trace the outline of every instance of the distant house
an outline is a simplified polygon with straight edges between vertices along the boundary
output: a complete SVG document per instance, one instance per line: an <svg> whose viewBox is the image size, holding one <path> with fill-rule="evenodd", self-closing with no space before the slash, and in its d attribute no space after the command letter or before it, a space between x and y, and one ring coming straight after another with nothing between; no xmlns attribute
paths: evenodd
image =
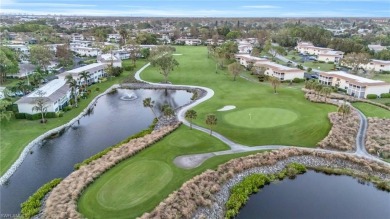
<svg viewBox="0 0 390 219"><path fill-rule="evenodd" d="M46 99L47 112L57 112L67 105L71 94L69 87L64 79L56 79L51 81L37 90L23 97L14 103L18 106L19 113L35 114L40 112L31 110L35 105L35 100L39 97L37 93L38 90L44 92L44 96L42 97Z"/></svg>
<svg viewBox="0 0 390 219"><path fill-rule="evenodd" d="M368 63L364 65L362 65L358 66L368 71L372 70L377 72L390 71L390 61L380 60L375 60L373 59Z"/></svg>
<svg viewBox="0 0 390 219"><path fill-rule="evenodd" d="M121 39L121 35L119 34L108 34L107 41L108 42L119 42Z"/></svg>
<svg viewBox="0 0 390 219"><path fill-rule="evenodd" d="M193 45L195 46L203 44L201 43L203 42L199 39L185 38L180 38L176 40L175 39L175 44Z"/></svg>
<svg viewBox="0 0 390 219"><path fill-rule="evenodd" d="M73 40L70 44L70 48L72 49L74 47L90 47L92 46L92 42L91 41L81 40Z"/></svg>
<svg viewBox="0 0 390 219"><path fill-rule="evenodd" d="M317 59L318 61L331 62L335 63L339 63L340 61L343 57L344 53L340 51L328 50L330 51L328 51L321 53L318 54Z"/></svg>
<svg viewBox="0 0 390 219"><path fill-rule="evenodd" d="M49 50L53 52L55 54L57 52L57 48L58 46L62 46L65 44L46 44L48 45L44 45L49 48Z"/></svg>
<svg viewBox="0 0 390 219"><path fill-rule="evenodd" d="M114 50L112 51L113 55L121 59L122 60L131 58L130 57L130 52L127 51L122 49L123 50Z"/></svg>
<svg viewBox="0 0 390 219"><path fill-rule="evenodd" d="M90 77L87 81L88 84L96 83L98 82L100 78L104 77L107 75L105 69L107 65L103 63L92 63L94 64L87 65L82 67L67 71L57 75L60 79L65 79L68 74L72 75L72 76L80 85L84 84L84 80L80 78L79 74L84 71L87 72Z"/></svg>
<svg viewBox="0 0 390 219"><path fill-rule="evenodd" d="M390 84L382 81L377 80L373 80L361 77L354 75L341 71L332 71L330 72L321 72L319 76L319 83L343 89L345 89L349 95L359 98L366 98L368 94L374 94L379 96L383 93L390 93Z"/></svg>
<svg viewBox="0 0 390 219"><path fill-rule="evenodd" d="M83 47L75 47L71 48L72 49L70 50L74 52L81 56L87 56L91 57L93 56L97 56L101 54L101 50L99 48Z"/></svg>
<svg viewBox="0 0 390 219"><path fill-rule="evenodd" d="M30 54L29 49L26 45L20 44L11 44L9 45L4 45L7 47L15 51L22 53L26 55L29 55Z"/></svg>
<svg viewBox="0 0 390 219"><path fill-rule="evenodd" d="M84 40L84 36L82 34L74 33L72 34L71 35L71 40L74 41L79 41Z"/></svg>
<svg viewBox="0 0 390 219"><path fill-rule="evenodd" d="M368 48L373 51L375 52L379 52L385 49L388 49L384 46L378 45L368 45Z"/></svg>
<svg viewBox="0 0 390 219"><path fill-rule="evenodd" d="M325 53L332 50L333 49L328 48L318 47L314 46L312 43L308 42L299 42L296 47L295 47L298 52L304 54L315 55L319 55L321 53Z"/></svg>
<svg viewBox="0 0 390 219"><path fill-rule="evenodd" d="M24 78L28 76L28 75L32 75L35 71L36 70L36 66L30 63L19 63L19 72L15 74L8 75L9 77L20 78Z"/></svg>
<svg viewBox="0 0 390 219"><path fill-rule="evenodd" d="M238 45L238 51L239 53L250 54L253 49L253 45L249 43L242 43Z"/></svg>
<svg viewBox="0 0 390 219"><path fill-rule="evenodd" d="M99 63L103 63L107 65L113 65L113 67L122 67L122 60L118 57L113 54L102 54L97 57L97 62Z"/></svg>

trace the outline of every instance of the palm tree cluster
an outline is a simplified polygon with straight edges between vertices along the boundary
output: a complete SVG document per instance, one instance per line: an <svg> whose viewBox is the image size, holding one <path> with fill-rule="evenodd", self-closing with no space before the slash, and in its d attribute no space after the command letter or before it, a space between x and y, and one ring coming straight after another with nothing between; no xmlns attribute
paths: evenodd
<svg viewBox="0 0 390 219"><path fill-rule="evenodd" d="M310 80L305 82L305 88L310 90L314 90L315 92L315 98L317 98L318 99L322 94L325 98L325 102L327 102L327 99L332 92L333 90L331 87L327 86L325 86L314 80Z"/></svg>

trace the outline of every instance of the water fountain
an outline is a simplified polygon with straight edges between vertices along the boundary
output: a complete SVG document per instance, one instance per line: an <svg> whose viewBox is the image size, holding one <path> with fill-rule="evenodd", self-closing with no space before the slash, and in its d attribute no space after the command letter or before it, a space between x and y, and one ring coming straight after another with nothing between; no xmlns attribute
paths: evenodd
<svg viewBox="0 0 390 219"><path fill-rule="evenodd" d="M133 92L131 93L127 93L127 94L120 97L121 100L130 101L137 99L138 98Z"/></svg>

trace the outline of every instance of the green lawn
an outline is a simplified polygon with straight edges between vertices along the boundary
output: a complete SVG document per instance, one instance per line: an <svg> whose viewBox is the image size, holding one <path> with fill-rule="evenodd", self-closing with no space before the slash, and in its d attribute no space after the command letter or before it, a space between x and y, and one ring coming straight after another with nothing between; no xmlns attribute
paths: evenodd
<svg viewBox="0 0 390 219"><path fill-rule="evenodd" d="M334 64L322 63L317 63L319 62L315 63L310 61L311 62L304 62L303 65L304 66L323 71L333 71L334 69Z"/></svg>
<svg viewBox="0 0 390 219"><path fill-rule="evenodd" d="M390 111L374 105L366 103L358 102L354 103L352 105L357 108L361 111L368 117L388 118L390 118Z"/></svg>
<svg viewBox="0 0 390 219"><path fill-rule="evenodd" d="M372 79L377 80L381 80L387 82L389 82L390 84L390 74L377 73Z"/></svg>
<svg viewBox="0 0 390 219"><path fill-rule="evenodd" d="M210 100L203 103L194 108L198 113L198 118L194 123L206 127L204 120L207 113L215 113L218 118L218 123L215 130L236 142L248 145L264 145L271 144L294 145L309 147L315 146L318 142L326 136L331 126L327 117L328 113L337 109L333 106L324 104L309 103L304 97L303 93L299 88L301 85L288 86L288 84L282 84L278 90L278 94L274 94L270 85L266 82L260 83L239 78L235 81L232 80L232 76L225 70L218 70L217 75L215 72L215 63L213 59L207 59L207 47L177 47L176 53L184 54L175 57L180 64L178 68L169 75L169 80L175 84L187 84L205 86L213 89L216 93ZM275 108L288 110L297 115L297 119L287 125L268 128L254 128L238 127L234 124L226 122L223 118L229 111L222 112L216 111L226 105L235 105L237 110L242 110L250 108ZM147 81L159 82L163 80L162 75L158 73L156 68L148 67L140 76ZM246 72L244 76L251 77Z"/></svg>
<svg viewBox="0 0 390 219"><path fill-rule="evenodd" d="M0 138L0 173L2 176L19 156L27 144L40 135L52 129L68 122L81 113L84 108L98 95L114 84L120 82L124 79L130 76L130 72L125 72L120 77L116 78L110 79L103 83L93 85L88 88L92 91L88 99L82 99L79 104L79 107L65 113L64 117L58 118L48 119L48 123L44 124L39 123L39 120L29 121L31 120L17 120L13 118L9 121L1 121ZM137 63L138 68L142 67L146 62L142 60ZM96 91L96 87L101 90ZM126 62L130 62L127 59Z"/></svg>
<svg viewBox="0 0 390 219"><path fill-rule="evenodd" d="M185 126L181 126L180 128L156 144L141 152L135 156L124 161L105 173L86 189L79 199L78 206L79 211L87 218L134 218L140 216L145 212L150 211L173 191L178 189L183 183L198 174L208 169L214 169L220 164L236 157L252 154L256 152L219 156L208 160L198 168L187 170L176 167L173 163L174 157L186 154L210 152L229 149L222 142L207 134L196 130L190 130Z"/></svg>

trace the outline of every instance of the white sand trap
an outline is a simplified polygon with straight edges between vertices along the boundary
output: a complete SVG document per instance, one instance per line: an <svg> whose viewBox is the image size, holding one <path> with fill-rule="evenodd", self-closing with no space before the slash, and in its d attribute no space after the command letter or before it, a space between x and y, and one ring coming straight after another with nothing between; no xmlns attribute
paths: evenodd
<svg viewBox="0 0 390 219"><path fill-rule="evenodd" d="M219 111L226 111L231 110L236 108L236 106L232 105L226 105L228 106L224 106L223 108L216 110Z"/></svg>
<svg viewBox="0 0 390 219"><path fill-rule="evenodd" d="M182 54L173 54L171 55L177 56L184 55Z"/></svg>

